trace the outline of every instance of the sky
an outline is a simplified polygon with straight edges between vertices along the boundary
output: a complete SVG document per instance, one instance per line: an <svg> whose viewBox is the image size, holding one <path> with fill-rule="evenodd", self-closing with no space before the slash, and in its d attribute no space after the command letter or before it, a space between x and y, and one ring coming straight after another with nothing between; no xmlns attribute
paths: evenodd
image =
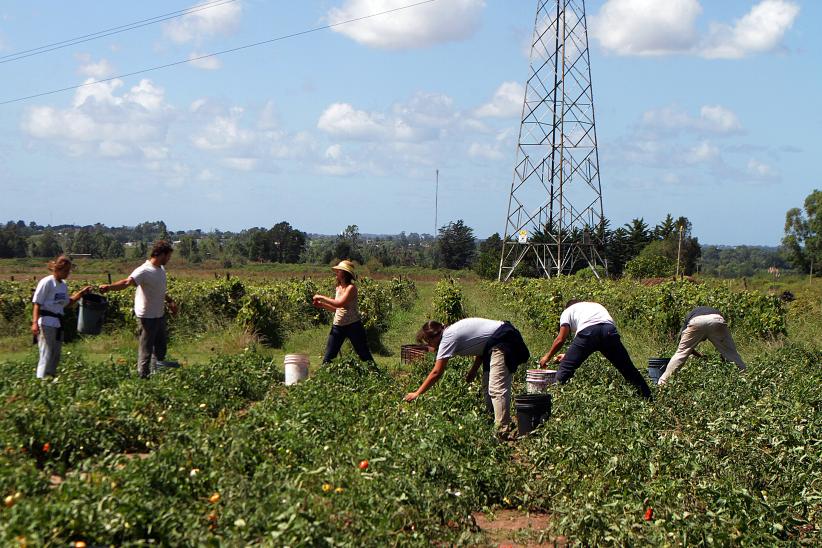
<svg viewBox="0 0 822 548"><path fill-rule="evenodd" d="M179 0L106 3L50 1L0 2L0 102L91 82L338 23L335 27L179 65L0 106L0 220L119 225L162 219L172 229L236 230L286 221L305 232L335 234L356 223L362 233L434 232L435 172L439 169L438 226L461 218L482 238L504 229L537 0L438 0L350 23L342 22L413 4L419 0L209 0L186 16L19 59L14 54L196 6ZM588 0L587 11L604 211L614 228L640 216L653 226L667 214L688 216L701 243L777 245L783 235L785 213L822 185L819 148L822 131L822 2L793 0Z"/></svg>

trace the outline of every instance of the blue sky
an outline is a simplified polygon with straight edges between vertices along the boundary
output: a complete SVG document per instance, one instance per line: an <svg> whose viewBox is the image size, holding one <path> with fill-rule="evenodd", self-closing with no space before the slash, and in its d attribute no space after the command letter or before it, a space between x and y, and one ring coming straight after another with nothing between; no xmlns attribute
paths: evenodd
<svg viewBox="0 0 822 548"><path fill-rule="evenodd" d="M0 218L53 223L128 225L163 218L173 230L192 228L234 230L286 221L307 232L338 233L351 223L368 233L432 232L434 171L440 169L439 224L462 218L481 238L504 228L536 1L528 0L436 0L430 4L196 63L0 106ZM605 214L617 226L639 216L654 224L668 212L689 217L701 242L721 244L777 244L782 235L785 212L822 184L818 149L822 132L822 3L793 0L598 0L587 2ZM283 1L235 0L185 17L14 62L0 63L0 101L117 75L414 3L410 0L365 0ZM0 56L190 7L193 3L161 1L104 3L82 0L0 3Z"/></svg>

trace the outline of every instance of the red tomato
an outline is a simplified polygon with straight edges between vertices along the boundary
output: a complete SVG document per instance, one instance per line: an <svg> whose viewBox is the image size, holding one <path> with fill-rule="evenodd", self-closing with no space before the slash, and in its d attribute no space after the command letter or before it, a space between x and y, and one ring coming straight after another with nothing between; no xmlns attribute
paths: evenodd
<svg viewBox="0 0 822 548"><path fill-rule="evenodd" d="M51 443L47 442L42 446L42 449L44 453L48 453L50 449L50 444Z"/></svg>
<svg viewBox="0 0 822 548"><path fill-rule="evenodd" d="M644 515L644 521L648 521L652 520L653 516L653 507L648 507Z"/></svg>
<svg viewBox="0 0 822 548"><path fill-rule="evenodd" d="M368 469L369 465L369 461L366 459L363 460L359 462L358 468L363 471Z"/></svg>

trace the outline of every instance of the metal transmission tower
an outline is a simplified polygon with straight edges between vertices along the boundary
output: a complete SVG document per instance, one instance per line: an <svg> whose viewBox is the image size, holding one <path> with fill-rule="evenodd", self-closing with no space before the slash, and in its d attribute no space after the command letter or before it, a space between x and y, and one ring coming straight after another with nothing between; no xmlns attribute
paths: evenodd
<svg viewBox="0 0 822 548"><path fill-rule="evenodd" d="M511 189L498 279L507 281L518 268L548 277L570 273L577 265L590 266L598 276L595 266L604 263L599 251L603 226L603 215L587 28L584 0L538 0L537 11L517 151L517 157Z"/></svg>

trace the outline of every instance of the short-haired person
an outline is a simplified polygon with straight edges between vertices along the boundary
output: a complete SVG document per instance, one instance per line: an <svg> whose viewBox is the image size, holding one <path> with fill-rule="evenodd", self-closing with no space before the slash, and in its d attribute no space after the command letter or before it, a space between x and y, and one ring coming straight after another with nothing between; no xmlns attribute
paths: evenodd
<svg viewBox="0 0 822 548"><path fill-rule="evenodd" d="M65 307L71 306L91 290L92 286L87 286L70 296L65 281L69 276L73 265L69 257L61 255L48 263L48 268L51 274L41 279L38 283L32 298L33 307L31 331L37 339L39 350L39 360L36 372L36 377L42 379L56 374L61 355L63 335L62 319Z"/></svg>
<svg viewBox="0 0 822 548"><path fill-rule="evenodd" d="M168 337L165 309L167 303L171 313L176 315L177 305L167 293L167 277L165 266L171 258L173 251L171 244L163 240L159 240L153 246L150 257L144 264L137 268L126 278L108 285L100 285L99 290L103 293L122 290L130 286L136 286L134 311L140 323L141 329L139 343L137 370L140 377L147 378L151 373L152 360L161 361L166 357Z"/></svg>
<svg viewBox="0 0 822 548"><path fill-rule="evenodd" d="M471 383L477 374L479 366L483 364L483 390L487 408L493 411L495 423L500 430L506 430L510 425L511 383L513 374L521 363L525 363L530 357L529 351L517 329L508 322L479 318L466 318L448 326L436 321L428 321L421 327L416 339L437 351L435 365L427 377L416 391L407 394L404 399L407 403L412 401L428 390L442 375L450 359L455 356L472 356L476 359L464 378Z"/></svg>
<svg viewBox="0 0 822 548"><path fill-rule="evenodd" d="M355 283L356 277L354 264L348 260L343 260L331 269L335 272L336 282L335 295L334 299L318 294L313 296L312 303L314 307L328 310L334 313L332 325L327 342L323 363L329 363L338 356L342 346L346 339L350 340L355 351L362 361L375 361L368 347L366 332L358 308L358 290Z"/></svg>
<svg viewBox="0 0 822 548"><path fill-rule="evenodd" d="M710 341L725 360L735 363L741 371L746 369L746 365L739 354L726 322L720 311L714 308L705 306L699 306L692 310L686 317L680 335L680 339L676 353L671 358L659 380L659 385L663 385L670 377L687 359L691 354L700 355L696 350L697 346L706 339Z"/></svg>
<svg viewBox="0 0 822 548"><path fill-rule="evenodd" d="M574 374L576 369L595 351L599 351L644 398L651 398L651 393L648 384L632 362L629 355L620 338L613 319L605 308L600 303L570 300L560 317L560 329L548 353L540 359L540 366L544 367L561 348L572 331L574 338L565 354L556 356L560 363L556 378L559 383L566 383Z"/></svg>

